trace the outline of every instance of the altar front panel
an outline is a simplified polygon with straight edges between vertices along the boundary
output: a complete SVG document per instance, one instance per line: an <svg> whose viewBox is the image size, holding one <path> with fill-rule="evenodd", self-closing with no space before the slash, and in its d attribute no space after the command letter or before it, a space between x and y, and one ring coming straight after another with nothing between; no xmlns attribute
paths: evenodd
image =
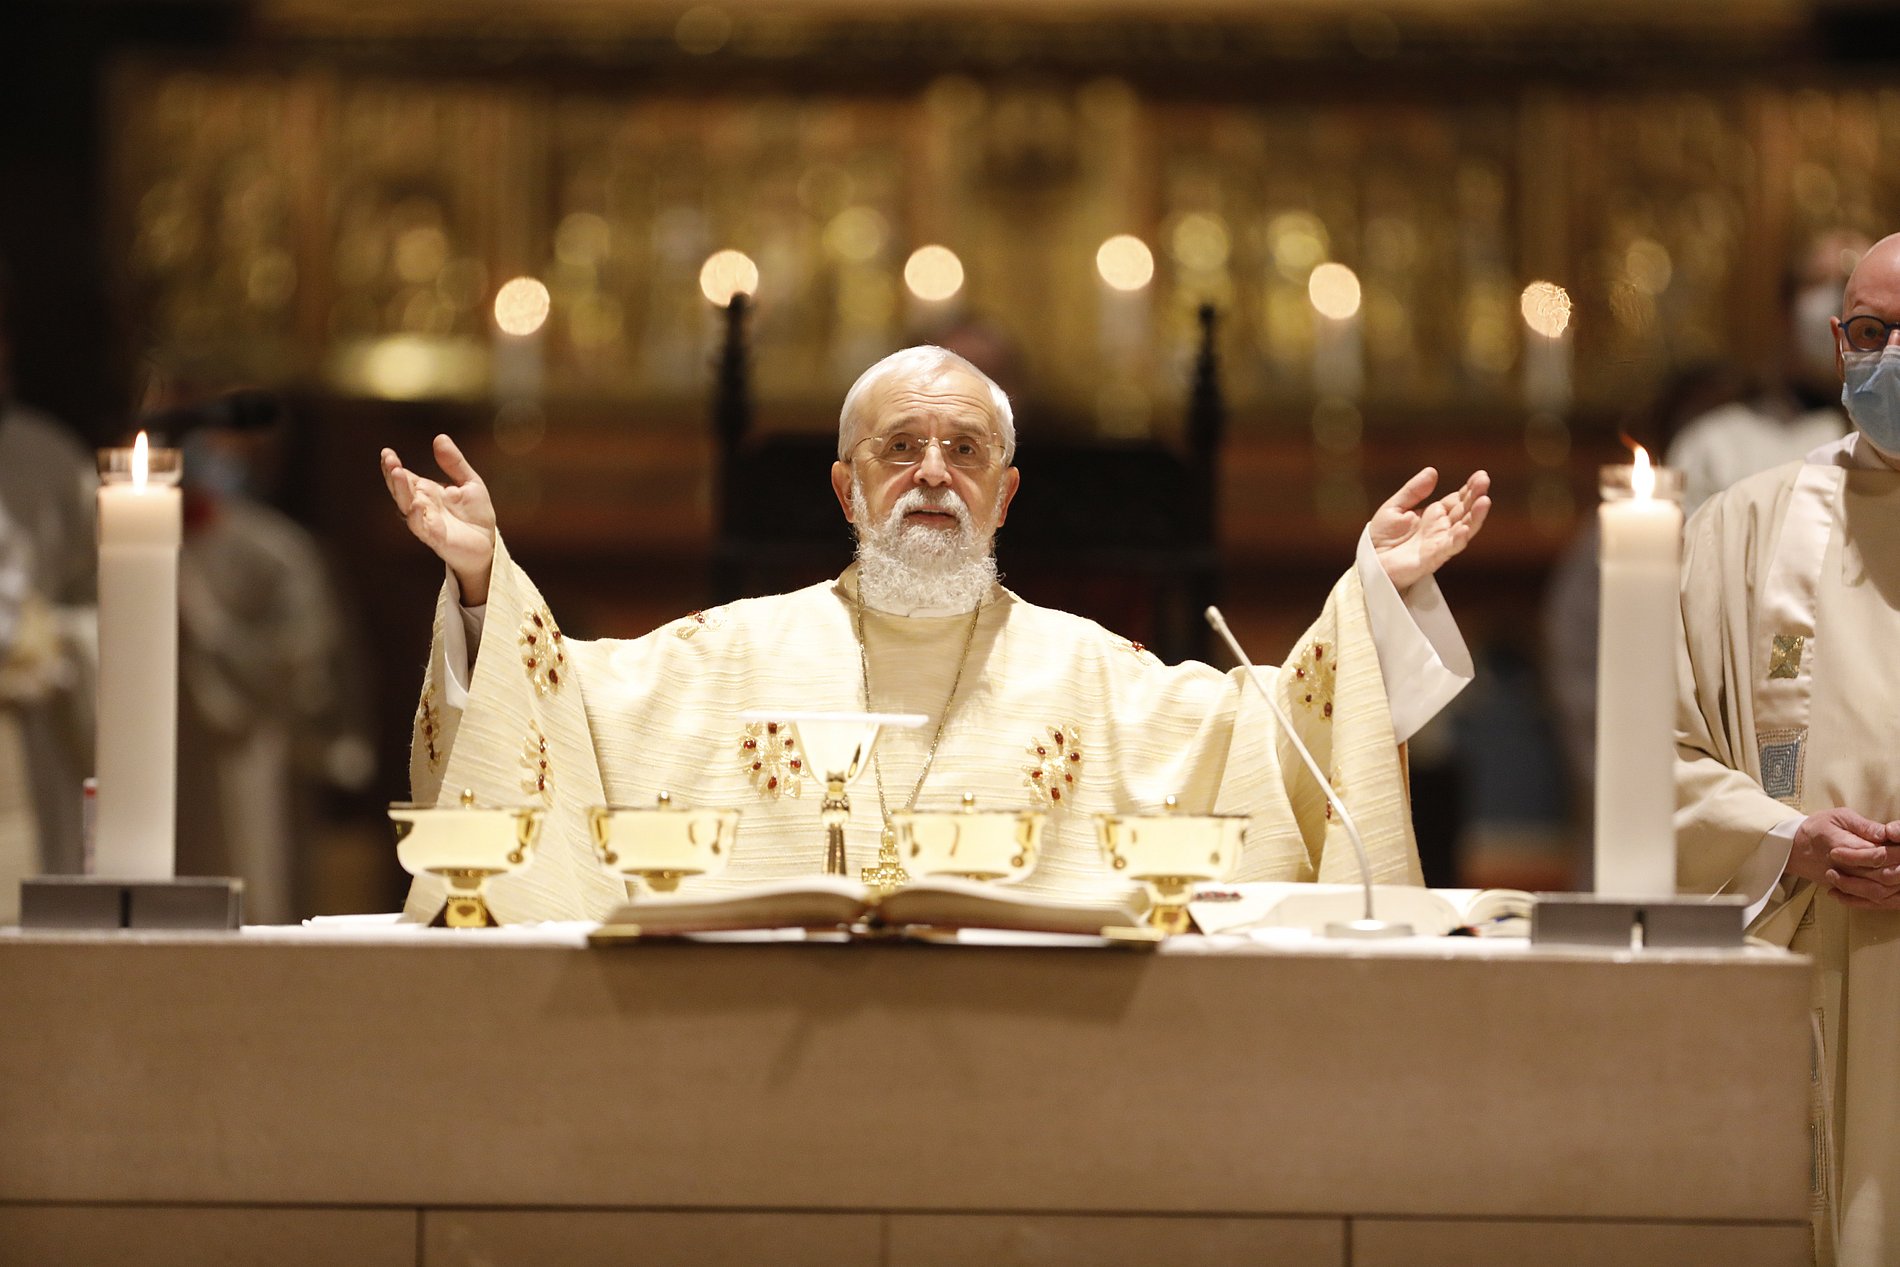
<svg viewBox="0 0 1900 1267"><path fill-rule="evenodd" d="M357 1208L422 1212L420 1244L447 1253L443 1221L462 1211L519 1211L551 1236L567 1211L738 1212L846 1220L818 1234L847 1261L875 1225L878 1261L941 1261L945 1236L984 1255L1101 1233L1046 1216L1182 1219L1213 1245L1360 1241L1349 1227L1430 1218L1468 1224L1560 1221L1772 1232L1787 1244L1807 1217L1807 961L1777 952L1553 953L1452 939L1387 947L1193 953L867 945L651 945L606 953L447 933L354 944L250 933L239 937L0 936L0 1202Z"/></svg>

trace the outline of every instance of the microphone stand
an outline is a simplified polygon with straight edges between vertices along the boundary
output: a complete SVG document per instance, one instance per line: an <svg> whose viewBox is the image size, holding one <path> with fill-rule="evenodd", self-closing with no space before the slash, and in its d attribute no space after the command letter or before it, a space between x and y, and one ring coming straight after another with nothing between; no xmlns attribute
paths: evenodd
<svg viewBox="0 0 1900 1267"><path fill-rule="evenodd" d="M1324 929L1326 937L1376 939L1413 936L1414 930L1409 923L1378 920L1374 914L1370 862L1361 836L1349 811L1300 738L1272 692L1260 681L1257 670L1233 635L1218 608L1210 605L1204 613L1208 622L1244 667L1246 676L1261 694L1287 737L1338 815L1355 852L1364 896L1363 916L1358 920L1329 922Z"/></svg>

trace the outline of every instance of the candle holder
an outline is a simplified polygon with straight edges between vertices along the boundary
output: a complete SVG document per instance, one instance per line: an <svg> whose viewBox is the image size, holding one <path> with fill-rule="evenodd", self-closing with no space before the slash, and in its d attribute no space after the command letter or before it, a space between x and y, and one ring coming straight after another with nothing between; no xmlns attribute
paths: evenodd
<svg viewBox="0 0 1900 1267"><path fill-rule="evenodd" d="M1599 492L1603 501L1612 503L1647 499L1680 503L1684 485L1682 472L1676 469L1642 464L1613 464L1599 467ZM1645 492L1638 472L1646 472L1649 486Z"/></svg>
<svg viewBox="0 0 1900 1267"><path fill-rule="evenodd" d="M142 483L168 487L179 485L182 475L182 451L175 448L148 447L146 451L146 470L143 482L139 479L136 466L136 446L99 449L96 454L97 471L102 484L113 485Z"/></svg>

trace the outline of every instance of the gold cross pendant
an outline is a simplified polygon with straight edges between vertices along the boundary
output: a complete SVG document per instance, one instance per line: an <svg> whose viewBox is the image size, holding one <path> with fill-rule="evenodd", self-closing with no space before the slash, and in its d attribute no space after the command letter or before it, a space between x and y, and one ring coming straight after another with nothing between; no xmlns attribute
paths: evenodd
<svg viewBox="0 0 1900 1267"><path fill-rule="evenodd" d="M887 819L881 832L878 861L875 866L861 868L861 882L881 894L887 894L909 882L909 876L902 866L898 855L894 829Z"/></svg>

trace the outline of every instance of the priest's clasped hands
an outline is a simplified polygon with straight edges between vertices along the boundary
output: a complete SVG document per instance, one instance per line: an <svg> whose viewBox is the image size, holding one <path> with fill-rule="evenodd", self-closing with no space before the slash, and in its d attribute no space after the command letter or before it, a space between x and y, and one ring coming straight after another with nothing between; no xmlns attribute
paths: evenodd
<svg viewBox="0 0 1900 1267"><path fill-rule="evenodd" d="M1849 809L1837 808L1810 815L1797 826L1787 868L1789 874L1815 882L1844 905L1861 909L1900 910L1900 821L1881 824Z"/></svg>
<svg viewBox="0 0 1900 1267"><path fill-rule="evenodd" d="M381 449L381 466L386 487L413 534L439 556L456 576L463 603L472 606L485 602L496 534L496 515L486 485L458 446L445 434L434 437L433 455L447 482L439 482L406 469L393 449ZM1370 541L1386 573L1400 593L1436 571L1468 545L1482 527L1491 506L1488 473L1475 471L1459 489L1425 506L1437 483L1437 470L1428 466L1413 476L1375 512L1368 527Z"/></svg>

